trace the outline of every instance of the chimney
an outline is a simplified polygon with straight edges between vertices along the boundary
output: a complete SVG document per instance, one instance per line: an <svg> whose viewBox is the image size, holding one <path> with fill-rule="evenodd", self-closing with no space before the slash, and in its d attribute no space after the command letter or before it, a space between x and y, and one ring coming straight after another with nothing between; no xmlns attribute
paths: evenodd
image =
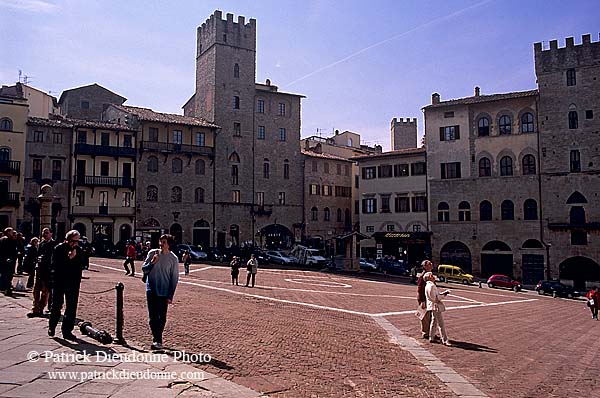
<svg viewBox="0 0 600 398"><path fill-rule="evenodd" d="M480 88L479 86L475 86L474 90L474 94L477 98L478 97L480 96Z"/></svg>
<svg viewBox="0 0 600 398"><path fill-rule="evenodd" d="M438 93L433 93L432 96L432 104L439 104L440 102L440 94Z"/></svg>
<svg viewBox="0 0 600 398"><path fill-rule="evenodd" d="M269 86L271 85L271 83L270 79L266 79L266 85Z"/></svg>

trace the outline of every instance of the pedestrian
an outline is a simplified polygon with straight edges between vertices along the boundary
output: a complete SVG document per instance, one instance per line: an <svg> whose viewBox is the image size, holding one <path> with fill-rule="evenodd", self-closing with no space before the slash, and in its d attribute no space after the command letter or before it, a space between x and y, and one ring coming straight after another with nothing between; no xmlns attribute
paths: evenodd
<svg viewBox="0 0 600 398"><path fill-rule="evenodd" d="M417 295L418 305L421 309L420 313L423 313L423 317L420 319L421 323L421 328L422 338L427 339L429 338L429 331L431 320L431 312L427 308L427 302L425 292L425 288L426 282L423 278L423 275L427 272L431 272L433 268L432 262L428 260L424 260L421 264L423 271L419 276L417 282Z"/></svg>
<svg viewBox="0 0 600 398"><path fill-rule="evenodd" d="M82 250L78 247L80 238L80 233L76 230L72 230L66 233L64 242L57 245L53 251L51 265L52 291L52 306L48 329L48 335L52 337L55 333L55 329L61 316L61 312L64 302L65 308L61 328L63 339L73 341L77 340L72 332L75 324L79 293L83 267Z"/></svg>
<svg viewBox="0 0 600 398"><path fill-rule="evenodd" d="M255 279L258 267L258 262L255 258L255 254L251 254L250 258L247 263L247 278L245 287L249 287L250 279L252 279L252 283L251 287L253 288L255 284Z"/></svg>
<svg viewBox="0 0 600 398"><path fill-rule="evenodd" d="M4 235L0 239L0 290L7 296L12 296L12 280L15 269L15 265L17 260L18 251L17 234L13 228L8 227L4 229Z"/></svg>
<svg viewBox="0 0 600 398"><path fill-rule="evenodd" d="M450 293L447 291L440 293L435 283L435 277L432 272L426 272L423 276L423 278L426 282L425 292L427 300L427 310L431 312L431 322L429 332L429 342L434 343L435 341L436 329L439 329L442 345L451 346L446 331L443 316L443 312L445 311L445 307L442 301L442 297L443 297Z"/></svg>
<svg viewBox="0 0 600 398"><path fill-rule="evenodd" d="M159 242L160 249L151 250L144 262L142 269L146 282L146 291L149 319L149 323L153 337L152 349L162 349L163 337L163 333L166 322L168 305L173 303L173 297L177 286L179 274L179 264L177 256L171 251L171 247L174 243L174 239L172 235L165 234L160 237Z"/></svg>
<svg viewBox="0 0 600 398"><path fill-rule="evenodd" d="M417 271L418 265L419 264L417 264L412 267L410 272L411 280L411 284L417 284L417 275L418 269Z"/></svg>
<svg viewBox="0 0 600 398"><path fill-rule="evenodd" d="M22 275L24 270L23 266L23 262L25 253L25 239L22 233L18 232L16 235L17 253L17 263L18 263L16 271L17 275Z"/></svg>
<svg viewBox="0 0 600 398"><path fill-rule="evenodd" d="M123 265L126 271L125 275L135 276L135 266L134 261L137 255L137 251L133 242L129 241L127 244L126 249L126 259ZM128 264L132 265L131 266L131 272L129 269Z"/></svg>
<svg viewBox="0 0 600 398"><path fill-rule="evenodd" d="M238 257L234 255L230 264L231 268L231 277L232 285L240 286L239 285L238 283L239 269L241 265Z"/></svg>
<svg viewBox="0 0 600 398"><path fill-rule="evenodd" d="M25 249L25 256L23 262L23 269L28 275L26 286L27 288L31 288L34 286L35 276L35 269L37 264L38 258L38 254L39 240L37 237L33 237L30 242Z"/></svg>
<svg viewBox="0 0 600 398"><path fill-rule="evenodd" d="M587 301L587 305L590 309L592 313L592 319L594 319L598 320L598 312L600 304L600 292L599 292L597 287L595 286L590 289L586 295Z"/></svg>
<svg viewBox="0 0 600 398"><path fill-rule="evenodd" d="M182 258L184 265L184 273L186 276L189 275L190 266L191 262L192 262L191 257L189 250L185 250L182 256Z"/></svg>
<svg viewBox="0 0 600 398"><path fill-rule="evenodd" d="M52 254L54 249L58 243L53 238L52 231L48 228L44 228L42 231L42 240L38 250L38 260L35 272L35 280L33 290L33 300L31 312L26 315L29 317L41 317L43 314L43 310L46 305L49 305L50 301L51 285L51 276L50 274Z"/></svg>
<svg viewBox="0 0 600 398"><path fill-rule="evenodd" d="M91 244L85 236L81 236L79 246L81 250L82 255L83 269L88 271L89 267L89 260L94 250Z"/></svg>

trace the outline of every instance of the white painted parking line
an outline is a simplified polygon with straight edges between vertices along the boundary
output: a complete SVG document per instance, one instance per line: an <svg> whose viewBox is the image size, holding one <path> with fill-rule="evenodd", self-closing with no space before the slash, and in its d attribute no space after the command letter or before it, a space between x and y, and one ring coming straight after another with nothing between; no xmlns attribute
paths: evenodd
<svg viewBox="0 0 600 398"><path fill-rule="evenodd" d="M206 270L214 268L211 266L207 266L202 268L196 269L190 269L189 273L192 273ZM185 275L185 271L183 271L178 274L182 275Z"/></svg>
<svg viewBox="0 0 600 398"><path fill-rule="evenodd" d="M453 310L473 308L483 307L504 305L509 304L516 304L530 302L534 301L538 301L538 299L521 299L523 300L508 301L504 302L486 303L481 303L461 306L453 307L446 307L446 311ZM399 315L414 314L416 310L407 310L405 311L391 312L372 314L372 316L377 317L384 317L388 316Z"/></svg>
<svg viewBox="0 0 600 398"><path fill-rule="evenodd" d="M352 288L352 286L348 284L343 283L330 280L317 283L321 281L315 281L310 277L305 277L301 278L287 278L283 280L294 283L311 285L324 287L347 288Z"/></svg>

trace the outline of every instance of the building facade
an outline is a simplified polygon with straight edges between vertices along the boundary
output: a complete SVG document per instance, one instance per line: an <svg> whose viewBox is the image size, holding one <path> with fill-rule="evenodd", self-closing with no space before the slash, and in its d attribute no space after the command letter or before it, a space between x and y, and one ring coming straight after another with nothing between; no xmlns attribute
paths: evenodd
<svg viewBox="0 0 600 398"><path fill-rule="evenodd" d="M101 120L103 111L111 104L122 105L127 99L95 83L92 84L63 91L59 99L58 103L61 115L68 118L82 119L87 120Z"/></svg>

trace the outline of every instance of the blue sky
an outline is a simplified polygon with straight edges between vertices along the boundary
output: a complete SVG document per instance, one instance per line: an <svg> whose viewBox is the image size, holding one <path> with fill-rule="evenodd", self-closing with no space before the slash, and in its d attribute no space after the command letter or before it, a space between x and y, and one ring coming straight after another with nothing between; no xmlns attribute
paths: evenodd
<svg viewBox="0 0 600 398"><path fill-rule="evenodd" d="M596 42L600 31L600 0L475 0L389 1L327 0L177 1L0 0L0 54L0 83L13 85L20 69L31 78L32 86L59 96L63 90L96 82L128 98L127 104L148 107L158 111L181 113L181 107L194 91L196 28L217 9L257 20L257 82L264 82L267 77L282 90L307 95L302 104L302 136L316 135L318 128L324 136L331 135L334 129L356 131L370 144L378 143L389 149L389 127L392 117L417 117L420 135L423 129L422 107L430 103L432 92L440 92L442 100L472 95L474 85L480 85L483 94L534 89L533 42L557 39L562 47L566 36L574 36L576 44L581 42L581 34L590 33Z"/></svg>

